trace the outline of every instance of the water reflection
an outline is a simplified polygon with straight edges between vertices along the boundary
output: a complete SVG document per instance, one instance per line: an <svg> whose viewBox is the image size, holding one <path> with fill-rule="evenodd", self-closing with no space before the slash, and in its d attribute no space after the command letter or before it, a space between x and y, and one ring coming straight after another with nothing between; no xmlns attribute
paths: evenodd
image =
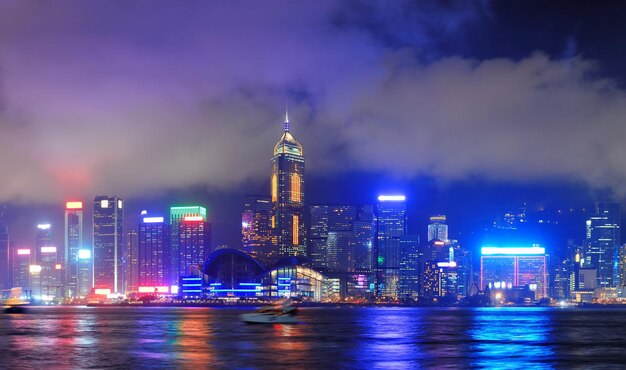
<svg viewBox="0 0 626 370"><path fill-rule="evenodd" d="M549 336L552 325L548 309L544 308L486 308L474 310L473 326L470 332L473 343L473 353L475 357L473 365L481 367L514 368L526 367L541 368L551 368L551 362L554 357L554 353Z"/></svg>

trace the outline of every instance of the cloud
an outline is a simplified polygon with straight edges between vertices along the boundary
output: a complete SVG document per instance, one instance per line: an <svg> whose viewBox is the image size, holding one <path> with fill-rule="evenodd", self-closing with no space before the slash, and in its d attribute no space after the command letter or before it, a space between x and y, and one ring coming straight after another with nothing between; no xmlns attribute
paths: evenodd
<svg viewBox="0 0 626 370"><path fill-rule="evenodd" d="M444 180L483 178L499 181L565 180L621 189L626 172L624 146L625 94L608 80L594 76L595 64L578 56L562 62L539 52L520 60L501 59L476 60L434 55L433 30L444 30L442 37L454 37L481 11L465 7L450 9L456 17L427 17L442 9L423 9L412 19L425 24L391 43L377 29L394 18L398 8L380 8L375 25L359 23L369 12L353 20L350 9L332 2L259 4L236 8L226 3L184 2L8 2L0 6L0 167L0 200L43 201L57 202L65 197L108 193L136 196L199 185L222 189L267 177L271 149L280 134L282 109L288 101L295 136L304 143L308 172L329 173L347 168L362 171L383 171L406 177L425 175Z"/></svg>

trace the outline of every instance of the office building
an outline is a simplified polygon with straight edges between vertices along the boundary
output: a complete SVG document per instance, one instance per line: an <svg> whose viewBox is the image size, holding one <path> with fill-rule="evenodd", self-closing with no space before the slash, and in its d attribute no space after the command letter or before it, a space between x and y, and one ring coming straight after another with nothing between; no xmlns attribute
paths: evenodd
<svg viewBox="0 0 626 370"><path fill-rule="evenodd" d="M487 287L491 290L510 290L515 288L524 287L534 293L534 299L539 299L547 297L547 286L546 259L545 248L536 245L530 247L482 247L481 251L480 280L481 290Z"/></svg>
<svg viewBox="0 0 626 370"><path fill-rule="evenodd" d="M21 287L29 296L31 295L30 268L33 263L34 254L30 248L11 248L11 258L12 274L11 283L13 287Z"/></svg>
<svg viewBox="0 0 626 370"><path fill-rule="evenodd" d="M436 216L431 216L429 221L428 228L428 237L427 241L429 242L436 239L444 241L448 239L448 226L446 223L446 215L434 215Z"/></svg>
<svg viewBox="0 0 626 370"><path fill-rule="evenodd" d="M65 270L63 285L64 283L64 295L69 298L72 298L86 295L91 287L91 271L85 271L84 260L79 260L79 250L88 250L89 254L89 260L91 260L91 248L83 245L83 203L79 201L66 202L65 213L64 244L64 258L63 267ZM79 262L81 265L81 272L79 280ZM87 252L83 252L84 258Z"/></svg>
<svg viewBox="0 0 626 370"><path fill-rule="evenodd" d="M178 281L179 276L187 276L191 267L196 266L203 263L211 251L211 225L207 221L206 207L194 206L170 207L170 214L171 259L172 269L170 276L172 281Z"/></svg>
<svg viewBox="0 0 626 370"><path fill-rule="evenodd" d="M126 244L127 242L126 259L126 292L136 292L138 287L139 270L138 233L136 229L128 230ZM170 254L171 252L171 244L170 246ZM171 265L170 270L169 275L171 272Z"/></svg>
<svg viewBox="0 0 626 370"><path fill-rule="evenodd" d="M402 195L380 195L378 199L376 214L375 246L376 250L375 257L376 268L375 279L376 297L398 298L399 292L400 265L401 259L400 238L406 234L406 208L405 197Z"/></svg>
<svg viewBox="0 0 626 370"><path fill-rule="evenodd" d="M169 225L165 221L163 217L143 217L142 221L139 226L138 239L138 279L137 286L142 287L169 286L175 284L170 277L171 269L171 251Z"/></svg>
<svg viewBox="0 0 626 370"><path fill-rule="evenodd" d="M8 228L0 223L0 289L7 290L11 288L11 283L10 252L10 244L9 237ZM1 223L1 216L0 221Z"/></svg>
<svg viewBox="0 0 626 370"><path fill-rule="evenodd" d="M272 202L270 197L254 197L250 196L245 199L244 208L242 214L242 249L256 259L268 263L278 258L277 247L275 249L276 241L273 235L271 222L272 218Z"/></svg>
<svg viewBox="0 0 626 370"><path fill-rule="evenodd" d="M277 254L281 256L306 256L306 245L304 219L304 203L305 199L304 176L304 160L302 147L291 134L289 121L286 115L284 126L284 132L274 148L272 160L271 193L271 198L273 206L273 215L271 222L276 237L277 249Z"/></svg>
<svg viewBox="0 0 626 370"><path fill-rule="evenodd" d="M620 233L620 203L596 202L594 215L586 221L586 245L584 267L597 270L597 283L599 288L614 287L619 285L619 267Z"/></svg>
<svg viewBox="0 0 626 370"><path fill-rule="evenodd" d="M36 249L37 253L36 264L41 266L40 278L41 292L42 300L50 300L55 297L62 295L61 289L61 270L62 266L58 248L52 244L52 229L50 224L37 224Z"/></svg>
<svg viewBox="0 0 626 370"><path fill-rule="evenodd" d="M405 299L414 300L418 298L421 284L420 279L422 269L420 265L423 260L420 247L420 239L418 235L405 235L400 237L400 251L401 255L400 264L400 270L399 293L400 298Z"/></svg>
<svg viewBox="0 0 626 370"><path fill-rule="evenodd" d="M93 223L93 255L94 287L101 289L109 289L113 293L123 293L121 284L122 280L122 265L124 253L123 228L124 223L123 200L115 196L96 196L94 200Z"/></svg>

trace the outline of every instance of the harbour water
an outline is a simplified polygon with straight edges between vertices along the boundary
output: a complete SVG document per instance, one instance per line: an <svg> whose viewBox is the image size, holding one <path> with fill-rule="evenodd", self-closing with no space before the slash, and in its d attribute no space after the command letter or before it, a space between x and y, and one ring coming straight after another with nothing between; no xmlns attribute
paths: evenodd
<svg viewBox="0 0 626 370"><path fill-rule="evenodd" d="M248 312L250 308L108 307L34 307L26 314L0 314L0 368L197 368L369 368L555 368L622 368L626 360L626 310L616 309L500 308L303 308L299 316L303 324L291 325L246 325L237 320L240 313Z"/></svg>

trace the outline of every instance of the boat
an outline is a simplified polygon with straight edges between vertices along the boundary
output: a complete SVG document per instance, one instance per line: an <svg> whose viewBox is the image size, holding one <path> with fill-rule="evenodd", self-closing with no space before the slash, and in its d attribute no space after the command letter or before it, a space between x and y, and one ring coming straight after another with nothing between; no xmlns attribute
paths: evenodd
<svg viewBox="0 0 626 370"><path fill-rule="evenodd" d="M9 296L3 303L4 307L4 313L14 314L15 313L25 313L27 306L30 302L21 298L22 294L22 288L11 288Z"/></svg>
<svg viewBox="0 0 626 370"><path fill-rule="evenodd" d="M294 324L299 322L295 316L297 312L297 308L291 300L287 300L278 305L272 306L263 306L253 313L241 314L240 319L244 322L258 324L273 324L277 323L288 324Z"/></svg>

